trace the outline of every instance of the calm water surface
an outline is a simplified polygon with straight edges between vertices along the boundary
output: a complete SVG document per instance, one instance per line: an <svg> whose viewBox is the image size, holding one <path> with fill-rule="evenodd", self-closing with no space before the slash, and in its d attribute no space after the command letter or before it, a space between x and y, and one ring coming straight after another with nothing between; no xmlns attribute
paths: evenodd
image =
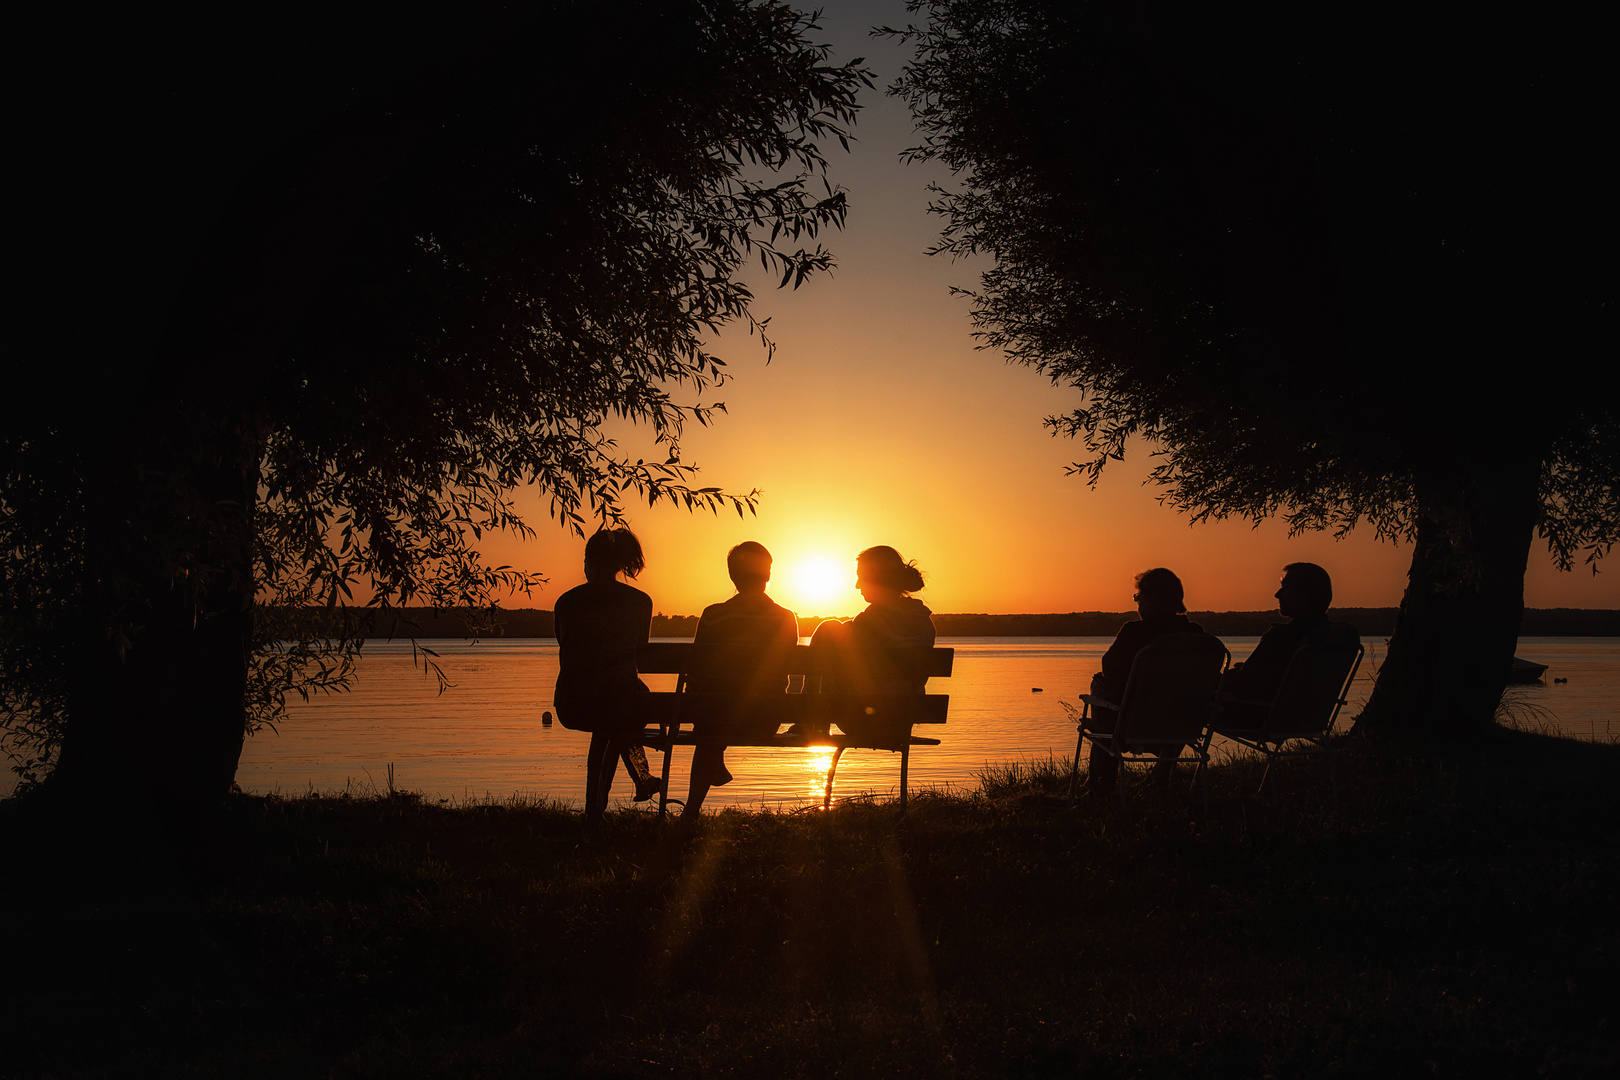
<svg viewBox="0 0 1620 1080"><path fill-rule="evenodd" d="M279 730L249 739L237 776L242 789L256 793L385 788L387 767L393 763L396 786L442 799L543 795L580 803L588 734L541 724L541 712L551 710L558 655L554 639L469 643L462 641L424 642L437 651L454 686L440 695L434 677L413 662L409 644L369 644L353 692L294 703ZM1075 733L1060 704L1086 690L1111 637L1086 638L941 638L939 644L957 649L953 678L930 681L930 692L951 694L950 721L925 733L942 738L941 746L916 748L911 757L912 785L971 789L985 764L1073 754ZM1620 738L1620 638L1524 638L1517 655L1550 666L1545 683L1513 691L1520 724L1583 738ZM831 751L738 749L727 752L736 781L711 793L708 805L796 806L818 799ZM835 796L897 791L898 757L878 751L850 751L839 764ZM1373 668L1383 649L1380 641L1359 673L1345 716L1353 716L1370 691ZM672 764L672 794L684 796L691 751L682 748ZM1236 661L1248 656L1258 638L1225 639ZM653 690L673 689L674 676L647 676ZM627 801L628 783L620 773L618 801Z"/></svg>

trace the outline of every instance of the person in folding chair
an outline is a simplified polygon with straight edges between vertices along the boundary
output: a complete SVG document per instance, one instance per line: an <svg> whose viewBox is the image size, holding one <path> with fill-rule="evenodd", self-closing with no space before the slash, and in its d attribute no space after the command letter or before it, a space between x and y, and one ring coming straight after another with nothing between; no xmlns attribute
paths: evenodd
<svg viewBox="0 0 1620 1080"><path fill-rule="evenodd" d="M1219 690L1224 695L1256 701L1270 701L1275 697L1295 651L1310 638L1325 633L1330 625L1327 614L1332 598L1331 577L1325 569L1313 563L1300 562L1286 565L1276 597L1280 615L1287 621L1275 624L1264 634L1247 660L1234 665L1223 679ZM1259 727L1264 722L1264 706L1233 703L1225 706L1225 722L1240 727Z"/></svg>
<svg viewBox="0 0 1620 1080"><path fill-rule="evenodd" d="M1132 665L1138 652L1154 640L1171 633L1201 633L1202 627L1186 618L1183 586L1178 576L1166 568L1155 568L1137 575L1135 597L1139 620L1125 623L1102 659L1102 671L1093 676L1090 693L1117 704L1123 701ZM1114 796L1118 787L1119 759L1109 754L1094 742L1090 750L1086 790L1089 797ZM1167 751L1161 755L1165 759L1154 766L1153 779L1163 790L1168 790L1173 778L1174 760L1179 754L1179 747L1175 753ZM1112 709L1097 710L1089 730L1107 733L1117 713Z"/></svg>

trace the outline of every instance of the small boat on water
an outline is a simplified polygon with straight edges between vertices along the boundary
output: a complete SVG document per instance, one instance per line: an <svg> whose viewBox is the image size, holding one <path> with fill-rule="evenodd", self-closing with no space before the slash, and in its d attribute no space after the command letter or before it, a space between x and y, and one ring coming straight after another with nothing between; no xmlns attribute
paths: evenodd
<svg viewBox="0 0 1620 1080"><path fill-rule="evenodd" d="M1509 684L1528 684L1540 681L1547 670L1549 666L1514 657L1508 680Z"/></svg>

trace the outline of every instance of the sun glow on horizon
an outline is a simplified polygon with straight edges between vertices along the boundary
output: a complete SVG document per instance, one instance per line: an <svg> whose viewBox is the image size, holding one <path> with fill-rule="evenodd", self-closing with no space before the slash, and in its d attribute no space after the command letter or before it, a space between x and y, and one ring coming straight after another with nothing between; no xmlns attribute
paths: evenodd
<svg viewBox="0 0 1620 1080"><path fill-rule="evenodd" d="M847 560L841 561L825 555L812 555L795 560L781 577L790 607L802 614L821 614L833 607L848 606L851 601L858 603L860 598L853 592L854 570Z"/></svg>

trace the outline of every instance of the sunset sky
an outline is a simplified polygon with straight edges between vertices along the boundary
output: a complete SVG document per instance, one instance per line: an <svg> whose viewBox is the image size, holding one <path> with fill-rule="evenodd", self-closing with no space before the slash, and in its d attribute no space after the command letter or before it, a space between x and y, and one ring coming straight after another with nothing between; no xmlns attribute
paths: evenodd
<svg viewBox="0 0 1620 1080"><path fill-rule="evenodd" d="M702 466L701 484L761 493L758 516L742 521L662 507L632 509L631 523L646 547L648 566L637 583L666 614L694 614L731 593L723 562L727 548L747 538L765 543L777 560L772 594L802 615L849 615L863 605L853 586L853 555L863 547L887 543L917 562L929 581L920 596L934 611L1007 613L1129 609L1134 573L1163 564L1181 575L1192 610L1270 609L1281 566L1290 561L1317 561L1333 573L1337 605L1394 606L1401 598L1410 551L1360 530L1340 543L1319 532L1290 539L1283 524L1230 521L1196 526L1156 502L1158 489L1141 485L1151 465L1149 446L1110 466L1096 490L1063 471L1085 448L1047 433L1042 418L1074 408L1078 396L991 352L974 350L966 300L949 295L950 286L972 287L980 267L926 255L942 220L926 213L928 182L950 183L945 169L900 165L897 153L915 141L904 104L881 93L905 61L902 47L865 36L871 25L906 22L902 0L828 0L818 41L832 43L837 62L865 55L880 89L867 93L851 154L832 148L832 180L849 191L847 229L823 239L839 260L835 274L786 293L759 279L755 315L768 318L778 351L769 366L756 341L739 332L724 339L720 351L737 377L704 401L723 400L729 411L714 428L688 431L684 459ZM539 571L551 578L546 590L513 605L549 608L560 593L582 581L582 543L550 522L536 499L530 519L541 535L526 544L503 538L482 545L490 559ZM1532 552L1526 603L1534 607L1620 608L1620 572L1558 574L1538 539ZM634 432L624 444L640 452Z"/></svg>

